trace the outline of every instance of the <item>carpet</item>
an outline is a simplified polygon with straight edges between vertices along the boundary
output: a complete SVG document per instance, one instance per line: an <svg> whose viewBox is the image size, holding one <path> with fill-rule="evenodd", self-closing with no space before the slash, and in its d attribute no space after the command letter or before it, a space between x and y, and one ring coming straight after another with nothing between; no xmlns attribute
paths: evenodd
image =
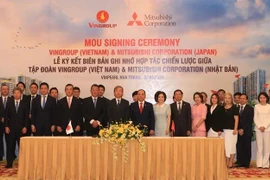
<svg viewBox="0 0 270 180"><path fill-rule="evenodd" d="M253 163L249 169L241 168L235 168L229 169L229 180L251 180L256 179L265 180L269 180L270 178L270 169L258 169ZM18 163L15 160L13 167L14 168L8 169L5 168L6 162L0 162L0 180L17 180Z"/></svg>
<svg viewBox="0 0 270 180"><path fill-rule="evenodd" d="M1 162L0 163L0 180L17 180L17 178L18 164L16 160L14 163L13 168L7 169L5 168L6 164L7 163L3 161Z"/></svg>

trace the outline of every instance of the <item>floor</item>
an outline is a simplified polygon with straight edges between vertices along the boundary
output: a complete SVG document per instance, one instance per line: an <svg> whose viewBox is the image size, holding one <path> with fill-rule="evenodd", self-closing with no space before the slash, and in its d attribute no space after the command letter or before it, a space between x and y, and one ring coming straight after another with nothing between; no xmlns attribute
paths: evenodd
<svg viewBox="0 0 270 180"><path fill-rule="evenodd" d="M251 180L255 179L268 180L270 179L270 169L257 169L253 163L249 169L239 168L235 168L229 169L229 180ZM0 162L0 180L17 180L17 175L18 165L16 161L14 164L14 168L12 169L6 169L5 166L5 162Z"/></svg>

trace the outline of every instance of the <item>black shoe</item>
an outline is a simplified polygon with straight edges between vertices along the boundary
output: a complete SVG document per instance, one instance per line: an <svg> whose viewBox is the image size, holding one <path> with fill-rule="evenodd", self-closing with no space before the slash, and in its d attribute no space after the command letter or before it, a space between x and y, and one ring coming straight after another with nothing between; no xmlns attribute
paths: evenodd
<svg viewBox="0 0 270 180"><path fill-rule="evenodd" d="M248 166L244 166L245 169L251 168Z"/></svg>
<svg viewBox="0 0 270 180"><path fill-rule="evenodd" d="M238 163L235 167L239 168L244 167L243 165L239 164Z"/></svg>
<svg viewBox="0 0 270 180"><path fill-rule="evenodd" d="M6 168L12 168L12 165L9 164L4 167Z"/></svg>

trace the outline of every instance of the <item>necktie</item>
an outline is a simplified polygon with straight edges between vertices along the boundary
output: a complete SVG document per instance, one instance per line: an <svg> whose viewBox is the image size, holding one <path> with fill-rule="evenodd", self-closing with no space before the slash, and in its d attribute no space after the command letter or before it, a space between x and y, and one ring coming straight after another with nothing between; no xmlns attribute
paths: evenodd
<svg viewBox="0 0 270 180"><path fill-rule="evenodd" d="M6 109L7 101L7 97L5 97L4 100L4 109Z"/></svg>
<svg viewBox="0 0 270 180"><path fill-rule="evenodd" d="M30 107L30 113L32 109L32 104L33 100L35 97L36 96L31 96Z"/></svg>
<svg viewBox="0 0 270 180"><path fill-rule="evenodd" d="M140 112L142 115L143 109L143 103L140 103Z"/></svg>
<svg viewBox="0 0 270 180"><path fill-rule="evenodd" d="M70 97L68 97L68 105L69 109L71 105L70 101Z"/></svg>
<svg viewBox="0 0 270 180"><path fill-rule="evenodd" d="M43 96L43 101L42 108L44 109L45 108L46 100L46 96Z"/></svg>
<svg viewBox="0 0 270 180"><path fill-rule="evenodd" d="M117 102L118 108L120 105L120 100L118 98Z"/></svg>
<svg viewBox="0 0 270 180"><path fill-rule="evenodd" d="M20 102L16 101L16 106L15 104L16 112L17 113L18 113L19 103Z"/></svg>
<svg viewBox="0 0 270 180"><path fill-rule="evenodd" d="M241 115L243 111L243 106L241 106L240 109L240 113L239 114Z"/></svg>
<svg viewBox="0 0 270 180"><path fill-rule="evenodd" d="M97 99L95 97L94 102L94 108L96 108Z"/></svg>
<svg viewBox="0 0 270 180"><path fill-rule="evenodd" d="M181 112L181 102L178 102L178 109L180 115Z"/></svg>

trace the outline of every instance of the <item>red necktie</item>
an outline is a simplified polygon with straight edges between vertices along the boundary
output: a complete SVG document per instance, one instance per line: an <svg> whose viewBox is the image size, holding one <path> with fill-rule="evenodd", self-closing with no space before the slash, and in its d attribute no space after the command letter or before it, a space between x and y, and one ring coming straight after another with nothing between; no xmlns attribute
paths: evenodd
<svg viewBox="0 0 270 180"><path fill-rule="evenodd" d="M143 111L143 105L142 107L143 103L140 103L140 109L139 107L140 111L141 115Z"/></svg>

